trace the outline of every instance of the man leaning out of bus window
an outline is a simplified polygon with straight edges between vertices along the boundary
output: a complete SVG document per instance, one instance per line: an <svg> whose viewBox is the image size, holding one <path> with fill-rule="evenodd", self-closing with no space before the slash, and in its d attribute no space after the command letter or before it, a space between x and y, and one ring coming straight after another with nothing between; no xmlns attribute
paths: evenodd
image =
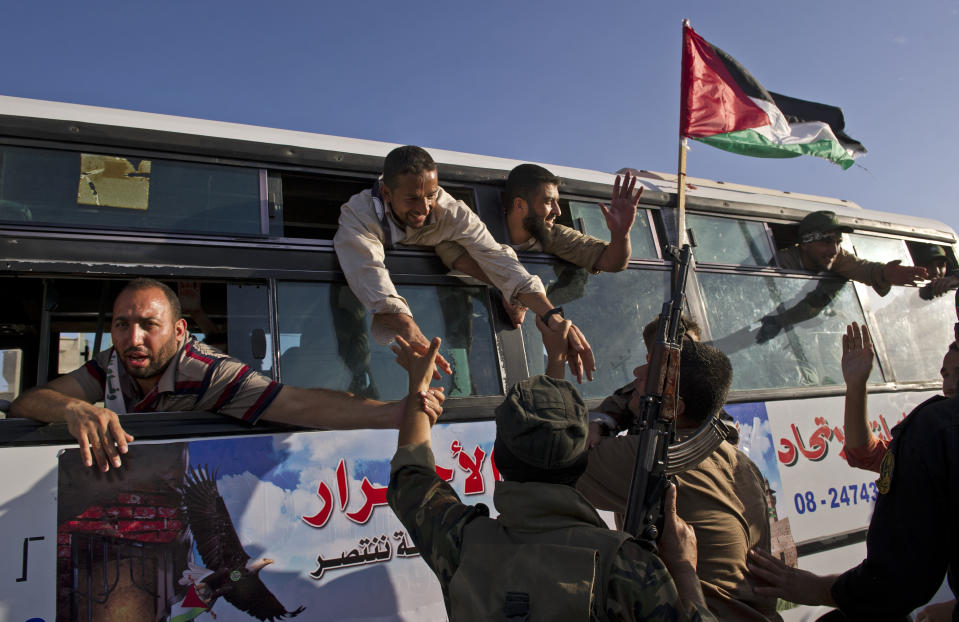
<svg viewBox="0 0 959 622"><path fill-rule="evenodd" d="M739 431L729 424L730 436L697 466L676 476L678 515L696 530L698 557L697 571L708 608L718 619L757 622L780 621L775 598L757 594L747 580L747 553L752 547L769 551L771 542L763 476L758 467L736 447ZM586 471L577 483L577 488L599 509L623 513L627 502L630 480L638 449L639 436L604 436L627 427L638 414L639 398L645 391L647 364L635 369L636 380L607 397L591 415L591 447ZM731 383L732 369L728 358L716 348L700 343L701 329L695 322L687 319L685 339L681 357L680 384L681 409L676 422L678 437L686 438L723 405ZM643 332L647 349L651 349L658 325L658 319L648 323Z"/></svg>
<svg viewBox="0 0 959 622"><path fill-rule="evenodd" d="M954 596L959 596L959 540L956 536L956 517L959 512L959 410L955 379L951 375L948 387L944 373L944 396L936 396L922 403L892 429L892 441L883 455L877 482L878 496L867 533L866 558L861 564L839 575L822 576L789 566L763 552L751 551L749 569L756 578L756 591L800 604L833 606L841 610L847 620L907 620L910 612L928 602L936 593L946 575ZM925 606L915 619L924 622L959 621L959 607L952 601ZM954 342L949 352L956 352Z"/></svg>
<svg viewBox="0 0 959 622"><path fill-rule="evenodd" d="M785 269L818 272L831 272L845 278L870 285L879 295L884 296L890 291L892 285L915 284L927 277L926 268L900 265L900 260L894 260L884 264L859 258L840 247L843 233L852 233L854 229L840 223L835 213L830 211L816 211L805 216L798 225L799 244L776 251L780 266Z"/></svg>
<svg viewBox="0 0 959 622"><path fill-rule="evenodd" d="M627 534L611 530L573 484L586 466L587 407L573 385L562 379L567 349L565 332L572 325L567 319L557 332L538 322L547 352L549 376L535 376L514 385L496 411L495 461L504 480L495 483L494 500L500 516L491 520L486 505L468 505L437 475L431 445L431 426L435 420L420 408L418 400L409 401L391 466L388 501L440 583L449 617L454 620L571 620L715 620L705 606L696 573L696 538L692 529L676 516L674 487L666 492L665 524L656 555ZM435 339L425 356L416 355L400 337L395 348L400 363L410 371L410 399L428 388L439 339Z"/></svg>
<svg viewBox="0 0 959 622"><path fill-rule="evenodd" d="M804 270L818 273L826 272L869 285L881 296L887 295L893 285L915 284L927 277L927 270L919 266L902 266L899 259L884 263L865 260L841 248L842 233L853 233L853 228L840 223L835 213L830 211L816 211L805 216L798 225L799 244L777 250L777 257L780 267L789 270ZM756 336L757 343L765 343L777 335L782 328L813 317L829 304L840 290L839 286L824 282L810 292L796 305L779 313L767 315L761 319L762 327Z"/></svg>
<svg viewBox="0 0 959 622"><path fill-rule="evenodd" d="M521 304L531 309L554 329L563 324L562 310L551 303L540 280L525 269L510 246L497 243L477 215L464 202L455 200L438 185L437 165L422 147L404 146L392 150L386 157L382 176L373 187L353 196L342 206L334 245L340 265L353 293L374 316L371 328L375 338L387 340L398 334L422 354L430 344L414 320L409 304L398 293L385 266L385 252L396 244L428 246L433 248L448 267L459 271L467 256L477 264L510 304ZM590 381L595 368L591 349L582 332L575 325L568 333L570 371L581 381L583 373ZM448 374L451 368L442 356L437 356L437 366Z"/></svg>
<svg viewBox="0 0 959 622"><path fill-rule="evenodd" d="M140 278L127 283L114 301L111 329L113 346L71 373L24 393L11 405L10 416L29 418L44 422L65 422L71 435L79 442L82 458L87 467L96 463L102 471L121 467L121 458L134 438L122 428L118 415L130 412L154 412L202 410L231 416L252 424L260 419L303 427L331 429L397 428L402 417L403 403L384 403L337 391L281 385L239 361L200 342L188 334L178 298L170 288L158 281ZM422 407L436 416L442 411L443 389L433 389L422 397ZM103 408L94 404L104 401Z"/></svg>
<svg viewBox="0 0 959 622"><path fill-rule="evenodd" d="M631 253L630 230L635 220L638 204L643 192L643 185L636 189L637 177L627 171L623 178L617 175L609 205L599 204L610 233L610 243L555 222L561 214L559 187L561 179L542 166L526 163L513 168L508 176L503 197L511 248L519 252L530 251L549 253L593 273L623 271L627 266ZM488 283L489 279L478 265L467 255L457 267L464 272ZM517 326L522 322L524 308L511 309L511 318Z"/></svg>

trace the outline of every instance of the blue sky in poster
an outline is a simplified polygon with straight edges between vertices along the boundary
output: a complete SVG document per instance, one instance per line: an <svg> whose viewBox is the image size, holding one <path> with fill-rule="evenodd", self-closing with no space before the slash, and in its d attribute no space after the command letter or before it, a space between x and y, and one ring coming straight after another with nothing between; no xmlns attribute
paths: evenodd
<svg viewBox="0 0 959 622"><path fill-rule="evenodd" d="M778 493L782 493L782 481L780 476L778 459L773 444L766 406L764 402L754 402L752 403L726 404L725 410L731 415L738 425L740 433L740 439L739 448L751 458L769 482L772 489Z"/></svg>
<svg viewBox="0 0 959 622"><path fill-rule="evenodd" d="M140 3L111 0L81 5L52 0L6 4L0 26L0 54L8 60L0 71L0 94L146 111L402 143L609 171L626 166L666 172L675 171L679 97L681 20L688 17L700 36L730 53L770 90L844 108L848 132L870 151L848 172L817 158L767 160L737 156L696 143L689 155L689 175L853 200L866 208L934 217L959 228L952 181L959 124L951 123L951 103L959 99L959 64L952 62L959 19L957 0L931 0L908 5L888 0L864 3L815 0L797 7L757 0L726 3L703 0L660 3L601 0L594 2L391 2L310 2L303 0L269 4L235 1Z"/></svg>

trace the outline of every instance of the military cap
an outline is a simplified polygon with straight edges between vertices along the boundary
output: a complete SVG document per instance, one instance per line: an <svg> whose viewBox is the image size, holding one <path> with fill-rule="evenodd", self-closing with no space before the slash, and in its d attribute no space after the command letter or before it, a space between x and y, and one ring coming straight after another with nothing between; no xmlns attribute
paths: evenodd
<svg viewBox="0 0 959 622"><path fill-rule="evenodd" d="M853 228L840 224L835 213L831 211L827 211L823 210L810 213L803 218L798 227L799 239L801 243L813 242L823 239L836 232L845 233L849 233L853 232Z"/></svg>
<svg viewBox="0 0 959 622"><path fill-rule="evenodd" d="M503 403L496 409L497 443L503 444L517 459L530 466L543 471L568 468L578 462L586 451L587 422L588 410L583 400L572 384L565 380L539 375L517 383L509 390Z"/></svg>
<svg viewBox="0 0 959 622"><path fill-rule="evenodd" d="M945 251L941 246L932 244L923 244L914 250L912 254L916 265L919 266L924 266L935 260L941 260L945 261L947 258Z"/></svg>

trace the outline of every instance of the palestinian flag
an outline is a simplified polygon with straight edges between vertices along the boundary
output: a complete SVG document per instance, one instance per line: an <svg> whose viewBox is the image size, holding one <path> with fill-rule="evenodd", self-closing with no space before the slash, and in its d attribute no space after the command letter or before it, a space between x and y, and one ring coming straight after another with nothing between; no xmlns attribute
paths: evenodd
<svg viewBox="0 0 959 622"><path fill-rule="evenodd" d="M825 158L847 169L853 164L854 159L867 151L862 145L844 133L844 120L841 108L802 100L769 92L736 60L695 33L691 27L684 25L682 64L682 90L680 134L721 149L749 156L773 158L795 157L806 154Z"/></svg>
<svg viewBox="0 0 959 622"><path fill-rule="evenodd" d="M173 606L171 610L170 622L190 622L205 612L209 611L208 605L199 596L194 585L190 585L187 593L183 601Z"/></svg>

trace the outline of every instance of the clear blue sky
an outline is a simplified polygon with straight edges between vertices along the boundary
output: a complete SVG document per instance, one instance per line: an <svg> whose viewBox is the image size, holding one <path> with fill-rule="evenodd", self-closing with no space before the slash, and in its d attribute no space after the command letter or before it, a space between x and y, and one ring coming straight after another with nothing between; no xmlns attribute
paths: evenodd
<svg viewBox="0 0 959 622"><path fill-rule="evenodd" d="M404 143L610 171L626 166L669 172L675 171L679 96L681 19L686 16L700 35L733 55L771 91L843 107L849 133L870 151L848 172L821 159L764 160L733 155L694 142L689 158L689 175L849 199L869 208L933 217L959 229L954 149L959 142L959 124L949 121L959 100L959 66L954 45L959 31L959 1L949 0L778 3L765 1L639 2L488 1L372 2L296 1L256 2L8 2L0 22L0 94L130 109Z"/></svg>

